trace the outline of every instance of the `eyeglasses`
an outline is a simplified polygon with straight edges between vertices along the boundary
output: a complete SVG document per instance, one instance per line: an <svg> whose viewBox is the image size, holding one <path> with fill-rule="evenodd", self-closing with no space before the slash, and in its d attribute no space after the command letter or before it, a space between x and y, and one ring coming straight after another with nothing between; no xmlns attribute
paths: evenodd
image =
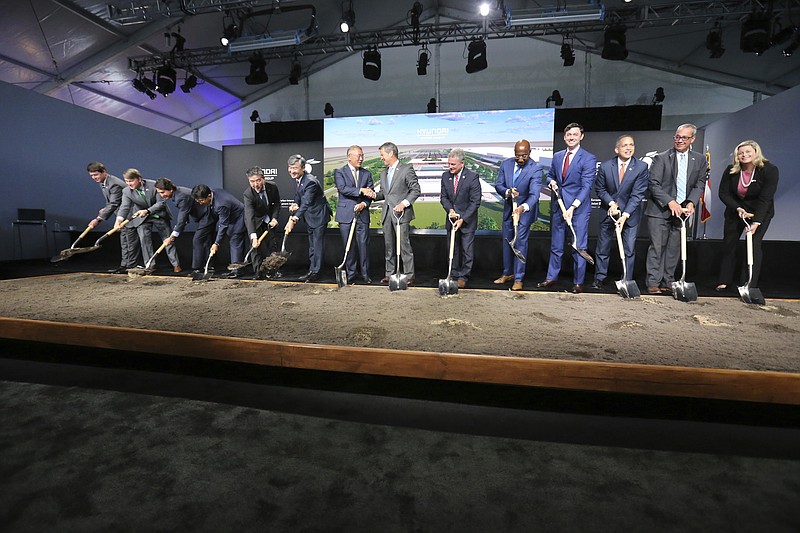
<svg viewBox="0 0 800 533"><path fill-rule="evenodd" d="M679 141L687 141L695 137L693 136L687 136L675 135L674 138L674 140Z"/></svg>
<svg viewBox="0 0 800 533"><path fill-rule="evenodd" d="M527 159L531 156L528 154L516 154L516 152L514 157L517 159Z"/></svg>

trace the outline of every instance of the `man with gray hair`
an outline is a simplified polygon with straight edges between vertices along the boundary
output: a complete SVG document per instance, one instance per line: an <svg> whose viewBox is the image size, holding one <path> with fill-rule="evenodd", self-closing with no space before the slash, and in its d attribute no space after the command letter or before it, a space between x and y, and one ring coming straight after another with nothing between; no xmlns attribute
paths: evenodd
<svg viewBox="0 0 800 533"><path fill-rule="evenodd" d="M380 190L375 193L374 200L385 200L382 210L382 222L385 244L385 275L381 282L385 284L389 284L389 277L396 272L407 275L409 287L415 283L414 258L409 235L410 223L414 218L413 202L420 196L420 188L414 168L408 164L400 163L398 149L394 143L386 142L379 147L379 154L386 167L380 174ZM399 220L400 232L400 253L402 260L402 272L397 264L396 239L396 229Z"/></svg>
<svg viewBox="0 0 800 533"><path fill-rule="evenodd" d="M473 249L475 232L477 228L478 210L481 200L481 187L479 177L477 173L465 167L465 152L458 147L450 151L448 158L448 170L442 173L440 202L447 213L446 225L449 244L451 237L451 232L456 230L454 246L452 269L447 275L456 280L458 288L466 288L471 272L473 263Z"/></svg>
<svg viewBox="0 0 800 533"><path fill-rule="evenodd" d="M288 171L291 177L297 181L297 189L294 201L289 208L291 216L285 227L285 231L290 233L301 218L305 220L308 227L309 257L310 264L308 273L300 277L300 281L308 282L315 281L319 279L324 256L324 234L327 224L332 216L332 212L325 197L323 188L317 177L305 171L306 161L302 155L296 154L289 157L288 162Z"/></svg>

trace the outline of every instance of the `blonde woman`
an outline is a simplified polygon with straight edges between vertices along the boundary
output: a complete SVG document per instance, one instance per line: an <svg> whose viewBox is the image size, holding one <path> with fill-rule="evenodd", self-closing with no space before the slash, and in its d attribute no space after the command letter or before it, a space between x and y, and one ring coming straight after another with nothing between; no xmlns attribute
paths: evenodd
<svg viewBox="0 0 800 533"><path fill-rule="evenodd" d="M753 275L750 286L758 287L762 255L762 240L774 215L774 197L779 179L779 169L765 158L758 143L752 140L747 140L738 144L734 150L733 161L724 171L719 184L719 198L725 204L723 242L723 252L719 276L719 283L715 289L719 292L727 291L734 281L736 252L739 240L743 230L750 231L752 235L754 256ZM741 273L741 280L746 280L747 272L744 268ZM751 229L747 230L744 219L749 223Z"/></svg>

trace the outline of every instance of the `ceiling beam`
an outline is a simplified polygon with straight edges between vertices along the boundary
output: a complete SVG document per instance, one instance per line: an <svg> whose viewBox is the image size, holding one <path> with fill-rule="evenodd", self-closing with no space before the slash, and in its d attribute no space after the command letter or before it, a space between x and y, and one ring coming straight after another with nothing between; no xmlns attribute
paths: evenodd
<svg viewBox="0 0 800 533"><path fill-rule="evenodd" d="M91 87L87 84L80 82L77 82L70 84L74 87L91 92L97 95L134 108L138 110L147 112L154 115L161 117L180 124L189 125L186 121L177 118L168 114L142 106L125 99L114 96Z"/></svg>

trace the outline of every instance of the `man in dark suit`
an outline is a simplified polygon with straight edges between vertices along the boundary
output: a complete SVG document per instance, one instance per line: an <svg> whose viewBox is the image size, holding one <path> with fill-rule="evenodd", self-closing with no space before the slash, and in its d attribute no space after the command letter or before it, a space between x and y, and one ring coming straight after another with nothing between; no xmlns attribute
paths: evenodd
<svg viewBox="0 0 800 533"><path fill-rule="evenodd" d="M210 247L213 242L217 218L208 207L197 203L191 195L191 189L175 185L170 179L161 177L155 183L155 188L164 203L175 210L175 223L169 237L170 245L183 233L190 220L196 222L197 226L193 236L192 249L192 271L198 271L204 267Z"/></svg>
<svg viewBox="0 0 800 533"><path fill-rule="evenodd" d="M526 265L516 257L508 243L514 236L514 204L516 204L516 214L519 218L517 226L517 239L514 246L523 256L527 258L528 240L531 225L538 217L538 201L542 184L542 167L530 157L531 150L529 141L522 139L514 145L514 157L506 159L501 163L495 187L497 192L504 200L502 236L503 274L493 282L497 284L504 284L513 280L511 291L522 291Z"/></svg>
<svg viewBox="0 0 800 533"><path fill-rule="evenodd" d="M588 227L591 210L590 192L596 176L596 157L581 147L580 143L584 137L584 127L577 123L569 123L564 130L564 140L567 148L554 154L547 181L549 188L558 191L566 207L566 220L555 200L551 204L551 251L546 279L538 284L539 288L551 287L555 284L561 269L563 253L567 231L567 220L571 221L576 234L578 247L585 250L588 240ZM587 262L577 251L573 250L573 293L583 292L585 275Z"/></svg>
<svg viewBox="0 0 800 533"><path fill-rule="evenodd" d="M647 254L646 265L647 271L646 282L648 294L658 294L670 292L680 254L680 216L692 216L703 192L707 178L707 162L703 154L691 150L691 144L695 139L697 127L692 124L685 124L678 127L674 137L674 148L655 155L649 173L649 198L644 213L647 218L648 229L651 241Z"/></svg>
<svg viewBox="0 0 800 533"><path fill-rule="evenodd" d="M455 236L452 268L448 275L452 278L457 280L457 287L466 288L472 270L474 239L478 218L478 210L481 200L481 186L479 177L477 173L465 167L465 154L462 149L457 148L450 151L448 158L448 170L443 173L441 181L441 190L440 201L447 214L446 225L449 244L452 231L457 231Z"/></svg>
<svg viewBox="0 0 800 533"><path fill-rule="evenodd" d="M244 207L241 201L228 192L220 188L211 190L206 184L198 184L192 188L192 196L196 202L204 206L208 206L209 210L217 216L217 231L210 251L216 254L223 239L227 235L229 239L230 251L230 259L232 263L240 263L244 257L244 247L246 239L246 227L244 221ZM238 268L220 276L227 278L238 278L241 274Z"/></svg>
<svg viewBox="0 0 800 533"><path fill-rule="evenodd" d="M275 251L278 240L272 230L277 226L280 207L280 197L278 188L273 182L266 182L262 168L256 165L245 172L250 186L243 193L244 213L244 219L250 239L251 247L255 248L251 253L251 259L254 272L254 279L265 279L267 273L262 271L261 266L262 261L268 255L270 250ZM270 232L258 246L258 238L269 228ZM281 272L272 272L270 277L279 277Z"/></svg>
<svg viewBox="0 0 800 533"><path fill-rule="evenodd" d="M347 153L348 163L334 171L334 181L338 191L338 201L335 218L339 225L345 247L349 236L352 224L356 224L350 250L345 262L348 283L354 283L359 269L363 282L370 284L368 248L370 218L368 209L372 201L370 197L373 193L373 180L370 170L361 168L364 156L361 147L355 145L348 148Z"/></svg>
<svg viewBox="0 0 800 533"><path fill-rule="evenodd" d="M409 287L415 283L414 257L410 241L410 223L414 218L413 204L420 195L420 188L414 168L408 164L400 163L398 147L393 142L386 142L379 147L379 154L386 167L380 174L380 189L376 191L374 199L384 201L381 220L384 233L385 249L385 275L381 282L388 283L389 277L396 272L406 275ZM400 252L403 268L396 264L396 230L398 219L400 228Z"/></svg>
<svg viewBox="0 0 800 533"><path fill-rule="evenodd" d="M617 139L615 149L616 157L603 162L598 169L595 185L596 196L600 199L608 214L601 222L596 251L595 279L590 287L594 290L602 290L608 270L609 256L617 225L621 228L627 280L632 280L635 257L635 242L642 211L641 204L648 187L648 168L647 164L633 157L635 146L633 136L623 135Z"/></svg>
<svg viewBox="0 0 800 533"><path fill-rule="evenodd" d="M161 201L153 181L144 179L139 171L132 167L122 174L127 187L123 191L122 202L117 214L115 227L119 227L126 218L141 217L145 219L136 229L144 262L148 261L153 257L154 251L152 239L152 229L156 230L163 242L169 239L171 221L169 212L165 204ZM165 248L168 258L173 267L173 271L177 273L181 271L179 259L174 245L170 244ZM156 267L153 262L151 268Z"/></svg>
<svg viewBox="0 0 800 533"><path fill-rule="evenodd" d="M96 182L100 187L106 203L98 212L98 216L87 223L93 230L101 222L108 219L115 214L121 204L123 190L127 187L124 181L115 176L108 174L107 170L103 163L95 161L87 164L87 171L92 180ZM121 261L120 266L109 270L109 273L126 273L128 268L134 267L139 253L139 242L135 228L125 228L120 231Z"/></svg>
<svg viewBox="0 0 800 533"><path fill-rule="evenodd" d="M309 282L318 280L324 257L324 232L332 214L323 190L322 186L317 177L305 171L306 161L300 153L288 157L288 170L291 177L297 181L297 190L294 201L289 210L292 215L286 225L284 230L291 232L299 218L304 219L308 227L309 255L310 265L308 273L300 277L300 281Z"/></svg>

